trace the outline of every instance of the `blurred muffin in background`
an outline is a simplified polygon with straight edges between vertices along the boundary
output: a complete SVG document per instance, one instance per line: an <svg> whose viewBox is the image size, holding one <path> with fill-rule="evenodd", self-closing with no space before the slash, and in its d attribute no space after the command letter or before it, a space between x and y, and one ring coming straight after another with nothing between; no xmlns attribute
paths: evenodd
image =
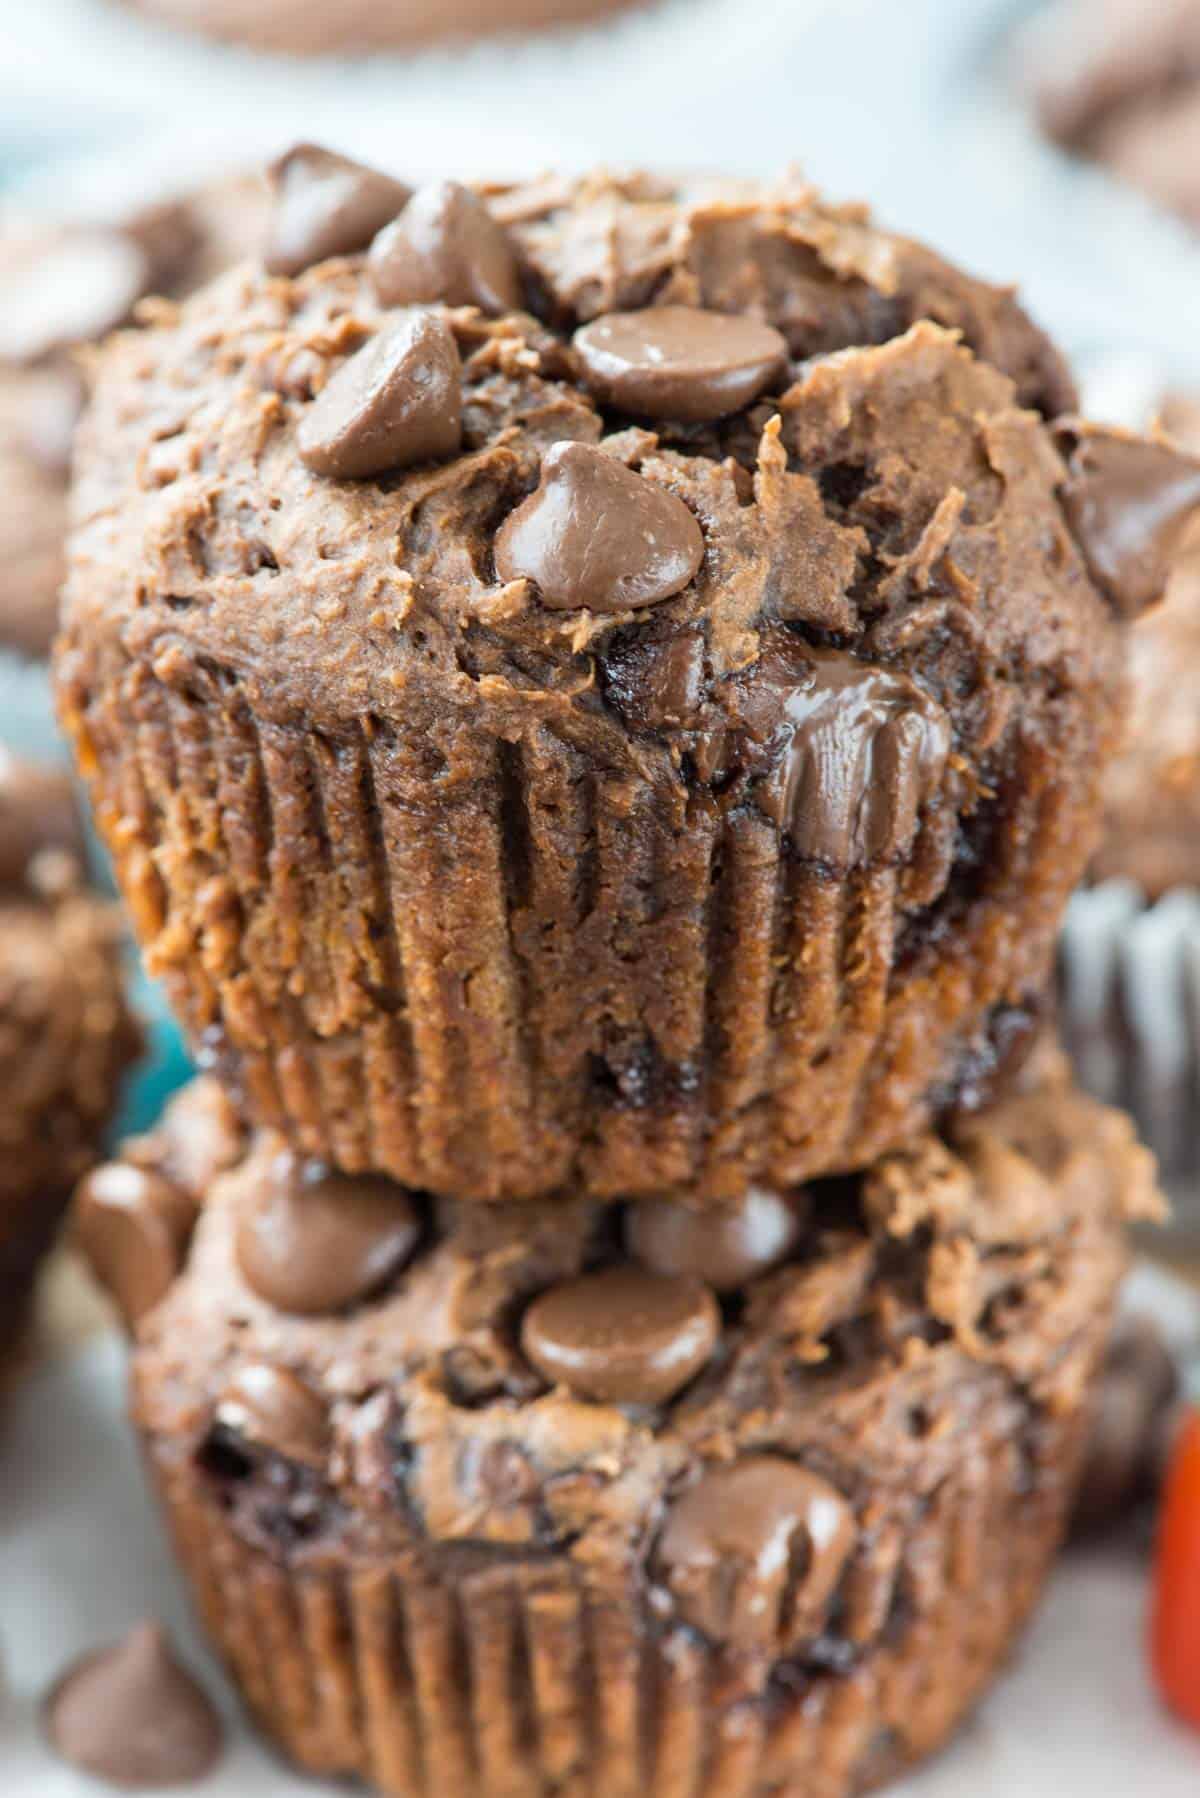
<svg viewBox="0 0 1200 1798"><path fill-rule="evenodd" d="M0 513L0 647L37 660L46 655L56 624L72 438L84 395L76 354L79 345L97 340L127 320L137 303L154 292L180 296L258 247L264 202L257 179L236 177L189 196L145 207L124 219L51 220L27 216L0 220L0 487L6 498Z"/></svg>
<svg viewBox="0 0 1200 1798"><path fill-rule="evenodd" d="M317 6L308 0L152 0L126 0L141 11L165 23L263 51L296 55L341 54L423 46L440 41L538 31L584 24L633 4L637 0L346 0L341 6Z"/></svg>
<svg viewBox="0 0 1200 1798"><path fill-rule="evenodd" d="M1059 0L1030 36L1025 59L1028 79L1043 129L1058 143L1102 163L1120 178L1200 227L1200 0Z"/></svg>

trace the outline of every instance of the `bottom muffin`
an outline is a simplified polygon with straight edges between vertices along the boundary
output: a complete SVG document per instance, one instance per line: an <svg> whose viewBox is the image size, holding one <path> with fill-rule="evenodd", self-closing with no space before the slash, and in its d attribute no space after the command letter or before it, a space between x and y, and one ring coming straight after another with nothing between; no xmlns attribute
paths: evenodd
<svg viewBox="0 0 1200 1798"><path fill-rule="evenodd" d="M336 1177L261 1136L208 1190L178 1279L136 1325L134 1417L201 1614L258 1722L286 1753L313 1773L359 1776L395 1797L552 1798L840 1798L876 1784L941 1744L994 1676L1038 1595L1070 1513L1093 1385L1125 1260L1125 1219L1157 1212L1153 1165L1125 1121L1056 1080L853 1178L706 1212L663 1200L608 1208L570 1199L508 1207L423 1201L382 1180ZM126 1249L141 1252L180 1201L177 1180L142 1147L126 1178ZM128 1290L110 1228L120 1165L88 1182L79 1222L116 1288Z"/></svg>
<svg viewBox="0 0 1200 1798"><path fill-rule="evenodd" d="M82 839L68 776L19 762L0 746L0 1086L6 1100L0 1114L0 1350L9 1347L23 1325L37 1267L50 1246L76 1182L101 1152L117 1101L121 1080L140 1043L125 1000L122 932L116 907L86 892L81 881Z"/></svg>

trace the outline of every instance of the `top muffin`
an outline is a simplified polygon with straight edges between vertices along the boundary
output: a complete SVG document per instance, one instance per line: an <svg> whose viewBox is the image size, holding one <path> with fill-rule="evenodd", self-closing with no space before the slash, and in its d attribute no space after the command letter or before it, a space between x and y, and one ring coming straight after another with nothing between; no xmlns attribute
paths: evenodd
<svg viewBox="0 0 1200 1798"><path fill-rule="evenodd" d="M61 702L143 939L196 1037L251 1113L325 1160L457 1196L508 1197L580 1187L601 1196L687 1189L728 1197L760 1173L785 1182L866 1164L949 1108L981 1102L1029 1035L1060 909L1094 845L1101 778L1117 731L1121 614L1157 590L1156 550L1196 498L1197 468L1166 449L1056 420L1075 398L1062 362L1014 301L797 183L688 186L602 175L485 192L446 183L417 192L306 147L279 164L268 268L242 270L110 347L83 434L59 676Z"/></svg>

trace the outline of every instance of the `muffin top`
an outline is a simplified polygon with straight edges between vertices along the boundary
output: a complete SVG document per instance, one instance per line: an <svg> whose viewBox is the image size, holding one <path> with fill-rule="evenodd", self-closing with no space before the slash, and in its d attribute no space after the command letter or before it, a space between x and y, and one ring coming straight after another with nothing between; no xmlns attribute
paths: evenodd
<svg viewBox="0 0 1200 1798"><path fill-rule="evenodd" d="M750 799L790 832L797 853L835 867L908 856L919 815L940 814L938 865L921 890L939 891L951 862L954 821L1005 784L1005 767L1074 703L1089 719L1088 759L1107 744L1118 674L1114 611L1133 612L1158 594L1162 547L1200 492L1200 465L1060 419L1075 397L1063 363L1008 293L971 280L920 246L876 229L861 209L828 207L799 182L683 186L603 175L481 192L445 182L418 191L305 145L278 164L266 268L242 268L106 351L79 456L64 678L85 655L84 687L141 659L185 696L235 681L258 716L339 735L367 724L484 714L499 739L545 725L615 768L655 765L731 806Z"/></svg>
<svg viewBox="0 0 1200 1798"><path fill-rule="evenodd" d="M1157 1212L1152 1161L1123 1117L1079 1096L1058 1077L944 1139L928 1136L856 1180L820 1183L786 1194L756 1188L739 1208L715 1213L660 1201L615 1210L579 1200L492 1207L428 1201L380 1179L349 1181L298 1159L268 1134L207 1188L186 1270L139 1322L137 1418L166 1456L186 1456L226 1494L238 1527L274 1554L318 1557L339 1539L354 1552L425 1539L564 1550L585 1566L643 1556L667 1498L708 1468L758 1468L760 1456L803 1457L810 1476L849 1520L861 1486L908 1506L938 1487L990 1394L1016 1388L1033 1404L1075 1405L1088 1365L1087 1333L1110 1294L1123 1253L1122 1219ZM132 1222L165 1216L164 1167L143 1149L124 1173L141 1181L140 1196L120 1208L127 1255L99 1262L117 1291L126 1290ZM114 1169L85 1186L81 1216L90 1245L114 1246L114 1208L98 1190Z"/></svg>

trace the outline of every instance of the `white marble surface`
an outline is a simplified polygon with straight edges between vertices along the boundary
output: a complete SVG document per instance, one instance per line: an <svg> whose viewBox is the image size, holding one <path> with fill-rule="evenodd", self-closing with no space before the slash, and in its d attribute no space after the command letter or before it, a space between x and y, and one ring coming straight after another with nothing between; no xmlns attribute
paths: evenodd
<svg viewBox="0 0 1200 1798"><path fill-rule="evenodd" d="M300 1798L327 1789L293 1777L259 1747L238 1719L236 1704L190 1627L184 1595L140 1481L137 1457L123 1418L123 1351L110 1335L27 1381L0 1422L0 1645L8 1686L0 1707L0 1791L4 1798L96 1798L99 1787L53 1760L38 1734L37 1699L70 1658L120 1634L141 1617L155 1614L177 1631L230 1718L232 1749L217 1774L196 1792L204 1798ZM1200 1786L1200 1739L1175 1728L1161 1713L1147 1682L1142 1645L1146 1591L1144 1564L1133 1552L1109 1551L1068 1556L1054 1582L1050 1597L1013 1667L954 1746L920 1775L893 1789L897 1798L1125 1798L1134 1791L1158 1798L1195 1798ZM1185 1328L1195 1322L1192 1306L1154 1278L1141 1287L1141 1302L1168 1309Z"/></svg>

